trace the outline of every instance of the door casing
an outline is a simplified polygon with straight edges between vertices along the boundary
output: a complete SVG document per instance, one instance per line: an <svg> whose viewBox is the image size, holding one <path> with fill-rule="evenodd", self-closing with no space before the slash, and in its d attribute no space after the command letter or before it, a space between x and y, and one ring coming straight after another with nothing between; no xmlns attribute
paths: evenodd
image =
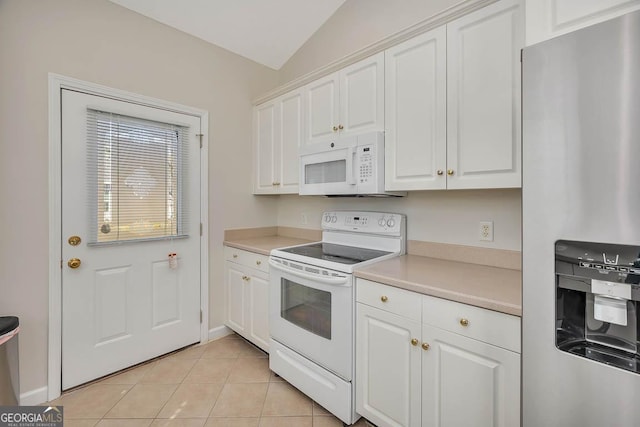
<svg viewBox="0 0 640 427"><path fill-rule="evenodd" d="M207 111L132 93L52 73L48 74L49 133L49 284L48 377L46 399L51 401L61 395L62 349L62 250L61 246L62 236L62 207L61 168L62 152L61 129L61 89L68 89L90 94L167 110L199 117L201 121L202 144L200 169L201 173L201 205L200 218L201 224L200 253L200 298L201 320L200 340L205 343L209 338L208 323L208 188L208 115Z"/></svg>

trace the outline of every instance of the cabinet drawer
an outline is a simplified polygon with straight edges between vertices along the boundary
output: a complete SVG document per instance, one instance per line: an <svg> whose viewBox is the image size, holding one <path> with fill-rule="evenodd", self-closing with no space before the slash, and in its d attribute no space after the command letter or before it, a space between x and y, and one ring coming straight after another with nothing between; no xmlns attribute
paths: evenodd
<svg viewBox="0 0 640 427"><path fill-rule="evenodd" d="M403 317L419 321L421 320L421 302L419 294L390 286L363 279L357 279L356 286L356 301L393 313L397 314Z"/></svg>
<svg viewBox="0 0 640 427"><path fill-rule="evenodd" d="M268 256L247 251L227 246L225 246L225 260L240 264L252 268L268 273L269 272L268 261Z"/></svg>
<svg viewBox="0 0 640 427"><path fill-rule="evenodd" d="M422 323L432 325L465 336L519 353L521 352L521 329L519 317L477 307L429 296L423 294L422 301Z"/></svg>

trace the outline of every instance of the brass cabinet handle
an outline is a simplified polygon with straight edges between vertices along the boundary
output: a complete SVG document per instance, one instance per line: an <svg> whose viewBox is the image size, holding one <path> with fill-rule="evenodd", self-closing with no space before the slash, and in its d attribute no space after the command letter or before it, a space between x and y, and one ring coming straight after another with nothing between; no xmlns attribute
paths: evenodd
<svg viewBox="0 0 640 427"><path fill-rule="evenodd" d="M448 175L450 176L454 175L454 171L452 169L448 169L447 172Z"/></svg>
<svg viewBox="0 0 640 427"><path fill-rule="evenodd" d="M237 258L239 256L237 254L233 254L233 258Z"/></svg>
<svg viewBox="0 0 640 427"><path fill-rule="evenodd" d="M338 127L339 130L343 130L344 128L344 127L341 123Z"/></svg>
<svg viewBox="0 0 640 427"><path fill-rule="evenodd" d="M77 258L71 258L68 262L68 266L73 269L77 269L81 264L81 260Z"/></svg>
<svg viewBox="0 0 640 427"><path fill-rule="evenodd" d="M414 346L417 346L419 342L418 339L414 338L411 340L411 344Z"/></svg>
<svg viewBox="0 0 640 427"><path fill-rule="evenodd" d="M380 297L380 299L382 302L386 302L388 301L388 297L384 295Z"/></svg>
<svg viewBox="0 0 640 427"><path fill-rule="evenodd" d="M442 171L444 170L437 170L437 174L438 176L442 176L444 172Z"/></svg>
<svg viewBox="0 0 640 427"><path fill-rule="evenodd" d="M422 347L422 349L426 351L429 350L430 346L428 343L424 342L421 347Z"/></svg>
<svg viewBox="0 0 640 427"><path fill-rule="evenodd" d="M242 276L242 279L246 281L250 280L250 277L248 276Z"/></svg>
<svg viewBox="0 0 640 427"><path fill-rule="evenodd" d="M461 326L466 327L469 325L469 320L465 318L461 318L459 322Z"/></svg>
<svg viewBox="0 0 640 427"><path fill-rule="evenodd" d="M256 263L258 266L261 265L261 261L259 260L257 260Z"/></svg>
<svg viewBox="0 0 640 427"><path fill-rule="evenodd" d="M337 126L333 126L332 130L334 131L332 132L337 132L338 131L338 127Z"/></svg>

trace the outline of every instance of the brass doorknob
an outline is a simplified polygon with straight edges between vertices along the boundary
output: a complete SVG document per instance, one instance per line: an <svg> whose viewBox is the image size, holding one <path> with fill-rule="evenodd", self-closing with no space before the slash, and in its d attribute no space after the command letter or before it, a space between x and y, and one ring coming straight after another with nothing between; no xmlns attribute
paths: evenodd
<svg viewBox="0 0 640 427"><path fill-rule="evenodd" d="M466 327L469 325L469 320L465 318L461 318L459 322L461 326Z"/></svg>
<svg viewBox="0 0 640 427"><path fill-rule="evenodd" d="M414 338L411 340L411 344L414 346L417 346L419 341L417 340L419 339Z"/></svg>
<svg viewBox="0 0 640 427"><path fill-rule="evenodd" d="M448 169L447 172L448 175L451 176L455 173L454 172L452 169Z"/></svg>
<svg viewBox="0 0 640 427"><path fill-rule="evenodd" d="M437 170L437 174L438 176L442 176L444 172L442 171L444 170Z"/></svg>
<svg viewBox="0 0 640 427"><path fill-rule="evenodd" d="M384 295L380 297L380 298L382 302L386 302L388 301L388 297Z"/></svg>
<svg viewBox="0 0 640 427"><path fill-rule="evenodd" d="M77 269L81 264L81 260L77 258L71 258L68 262L68 266L73 269Z"/></svg>
<svg viewBox="0 0 640 427"><path fill-rule="evenodd" d="M424 342L421 347L422 347L422 349L426 351L427 350L429 350L430 346L428 343Z"/></svg>

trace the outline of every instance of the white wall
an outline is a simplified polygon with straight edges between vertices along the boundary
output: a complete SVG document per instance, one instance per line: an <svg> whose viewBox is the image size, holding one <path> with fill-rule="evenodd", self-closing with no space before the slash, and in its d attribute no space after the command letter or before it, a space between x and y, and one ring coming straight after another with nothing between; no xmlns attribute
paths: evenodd
<svg viewBox="0 0 640 427"><path fill-rule="evenodd" d="M0 223L2 227L0 246L0 315L14 314L20 317L21 388L23 393L46 386L47 381L48 263L53 262L48 253L48 71L141 94L208 110L210 115L209 143L210 235L210 327L222 325L223 259L222 249L223 229L228 228L275 225L277 212L276 198L251 196L251 99L277 84L277 73L243 58L137 14L105 0L62 0L32 1L0 0Z"/></svg>
<svg viewBox="0 0 640 427"><path fill-rule="evenodd" d="M400 1L380 0L348 0L313 35L280 70L280 83L283 84L341 58L441 12L464 1L458 0L404 0Z"/></svg>
<svg viewBox="0 0 640 427"><path fill-rule="evenodd" d="M278 225L316 228L320 227L320 214L323 210L349 209L377 210L404 213L408 215L408 239L515 250L521 250L521 191L517 189L507 190L439 191L412 192L405 199L335 199L293 196L282 197L278 205ZM462 2L458 0L404 0L400 3L386 0L349 0L310 38L282 68L279 81L283 84L354 52ZM494 221L494 242L479 242L479 221ZM301 213L307 213L309 220L309 225L301 225Z"/></svg>

